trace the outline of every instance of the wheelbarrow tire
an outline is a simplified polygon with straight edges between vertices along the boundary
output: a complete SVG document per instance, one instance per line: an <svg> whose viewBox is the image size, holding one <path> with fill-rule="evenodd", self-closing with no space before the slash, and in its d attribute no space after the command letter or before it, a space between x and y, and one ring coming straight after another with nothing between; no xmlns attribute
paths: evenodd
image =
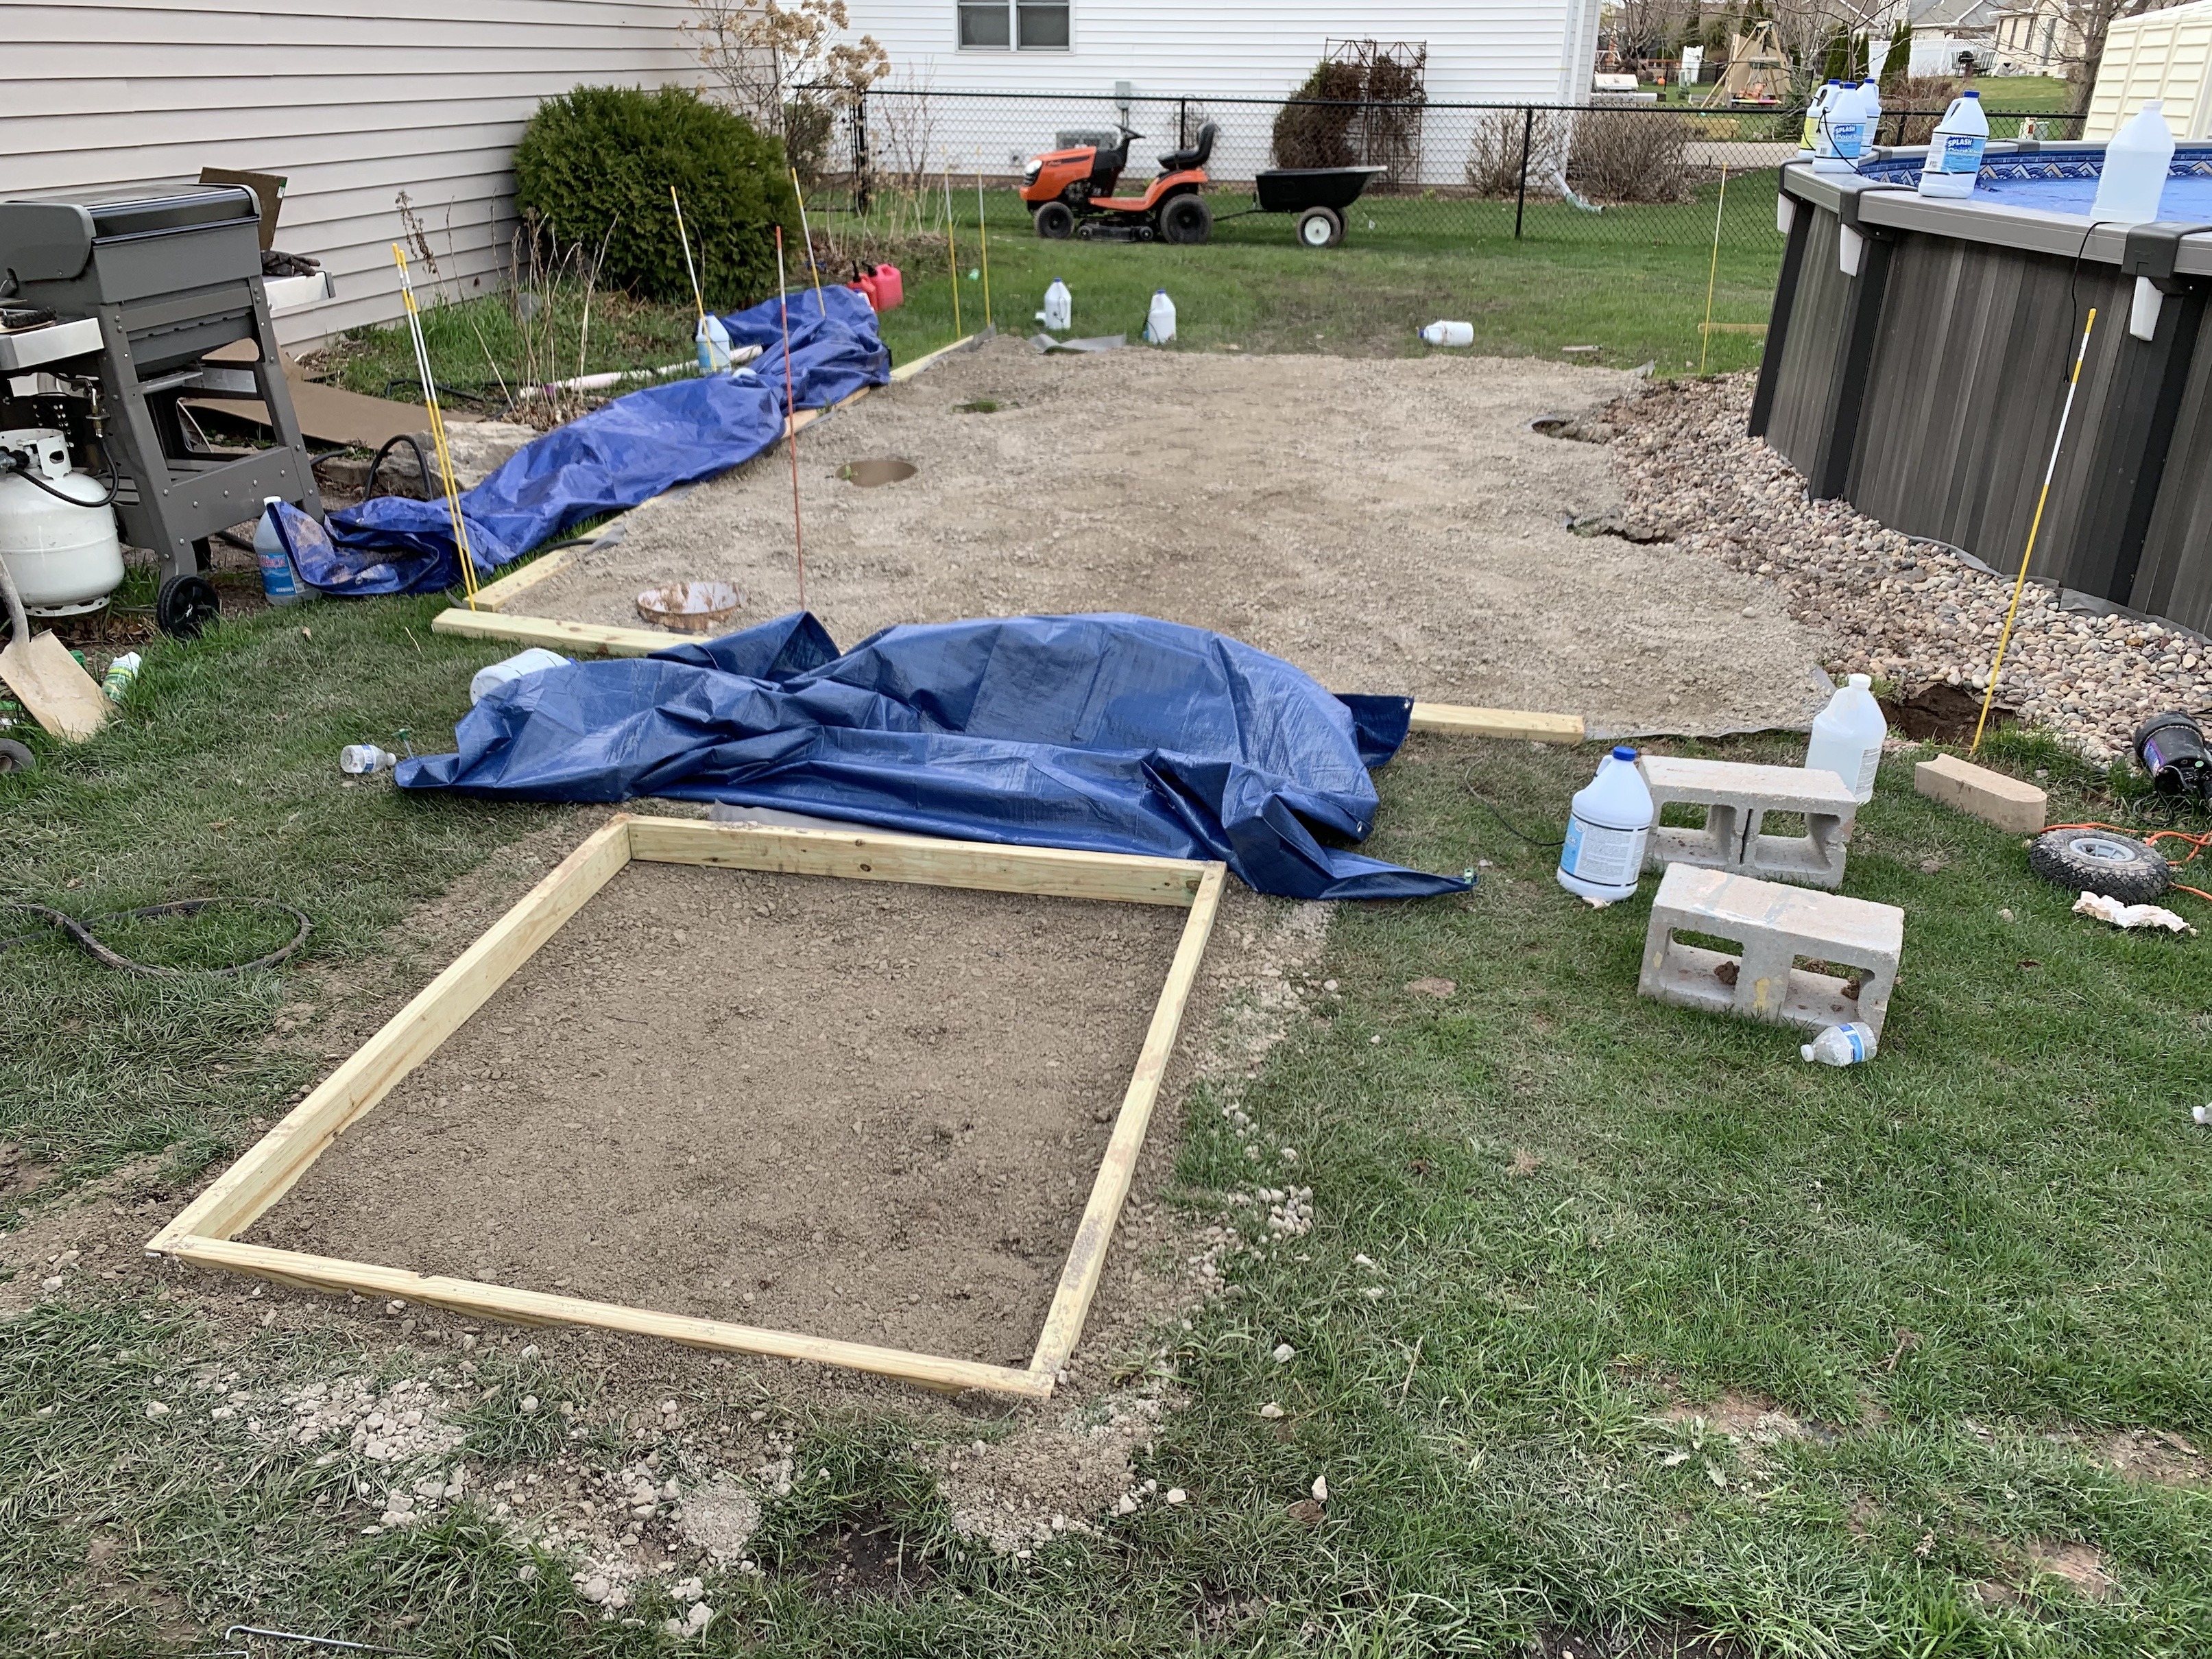
<svg viewBox="0 0 2212 1659"><path fill-rule="evenodd" d="M2028 862L2032 872L2073 892L2094 892L2127 904L2147 902L2161 895L2172 882L2172 867L2162 854L2147 843L2118 834L2094 830L2058 830L2045 832L2029 848Z"/></svg>
<svg viewBox="0 0 2212 1659"><path fill-rule="evenodd" d="M1169 243L1181 245L1205 244L1210 238L1212 219L1211 210L1202 197L1192 192L1174 197L1161 208L1158 220L1160 238Z"/></svg>
<svg viewBox="0 0 2212 1659"><path fill-rule="evenodd" d="M34 764L34 755L27 745L11 739L0 738L0 774L31 770Z"/></svg>
<svg viewBox="0 0 2212 1659"><path fill-rule="evenodd" d="M1319 249L1335 246L1343 240L1345 228L1342 216L1333 209L1323 205L1307 209L1300 216L1297 224L1297 237L1303 246Z"/></svg>
<svg viewBox="0 0 2212 1659"><path fill-rule="evenodd" d="M1071 208L1064 202L1054 200L1043 204L1036 210L1033 222L1036 234L1042 240L1067 240L1075 231L1075 216Z"/></svg>

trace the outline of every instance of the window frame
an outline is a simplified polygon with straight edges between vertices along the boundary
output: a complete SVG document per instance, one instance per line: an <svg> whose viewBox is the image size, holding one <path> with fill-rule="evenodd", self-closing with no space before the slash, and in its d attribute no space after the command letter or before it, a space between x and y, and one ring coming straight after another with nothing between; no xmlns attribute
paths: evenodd
<svg viewBox="0 0 2212 1659"><path fill-rule="evenodd" d="M1073 53L1076 51L1073 0L954 0L955 51L964 53ZM1066 15L1066 43L1054 46L1024 46L1021 37L1021 15L1024 6L1054 6ZM964 15L971 8L979 11L988 6L1005 17L1007 43L1001 45L971 45L962 40Z"/></svg>

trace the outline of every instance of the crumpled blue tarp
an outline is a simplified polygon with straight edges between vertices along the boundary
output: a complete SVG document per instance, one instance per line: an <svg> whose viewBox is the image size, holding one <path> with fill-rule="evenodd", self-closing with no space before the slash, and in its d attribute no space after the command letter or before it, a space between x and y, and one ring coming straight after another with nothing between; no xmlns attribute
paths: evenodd
<svg viewBox="0 0 2212 1659"><path fill-rule="evenodd" d="M647 794L771 807L961 839L1223 860L1259 890L1308 899L1418 896L1464 890L1464 880L1405 870L1323 842L1368 835L1378 802L1368 769L1394 754L1408 727L1410 699L1334 696L1293 665L1222 635L1150 618L1111 613L893 626L842 654L812 615L801 612L711 641L680 645L651 658L580 662L507 682L477 703L456 728L459 753L403 760L394 775L400 787L531 799L612 802Z"/></svg>
<svg viewBox="0 0 2212 1659"><path fill-rule="evenodd" d="M761 343L764 331L775 343L765 356L730 374L675 380L633 392L533 440L460 498L474 565L485 574L586 520L635 506L671 488L718 475L757 456L781 437L786 412L781 304L772 299L726 319L734 343ZM323 592L349 595L435 592L459 582L459 562L447 502L385 495L330 514L327 529L289 504L278 508L279 529L302 579ZM890 363L865 296L841 287L823 291L828 310L811 289L791 295L791 369L796 408L823 407L862 387L887 382Z"/></svg>

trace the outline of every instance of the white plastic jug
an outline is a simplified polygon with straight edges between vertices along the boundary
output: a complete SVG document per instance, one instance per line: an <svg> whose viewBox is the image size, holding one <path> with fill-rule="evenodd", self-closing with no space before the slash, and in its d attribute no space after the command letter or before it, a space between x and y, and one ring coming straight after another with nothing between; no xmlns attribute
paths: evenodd
<svg viewBox="0 0 2212 1659"><path fill-rule="evenodd" d="M1037 313L1037 319L1048 330L1057 331L1066 331L1072 327L1072 295L1061 279L1055 276L1045 294L1042 310Z"/></svg>
<svg viewBox="0 0 2212 1659"><path fill-rule="evenodd" d="M696 332L697 362L702 373L727 372L732 367L731 343L726 328L718 317L709 314L700 318Z"/></svg>
<svg viewBox="0 0 2212 1659"><path fill-rule="evenodd" d="M264 497L264 512L254 531L253 545L264 586L264 596L270 605L281 607L296 605L302 598L301 586L277 526L275 507L283 501L280 496Z"/></svg>
<svg viewBox="0 0 2212 1659"><path fill-rule="evenodd" d="M1160 345L1173 342L1176 332L1176 312L1173 302L1164 289L1158 289L1151 303L1143 337L1153 344Z"/></svg>
<svg viewBox="0 0 2212 1659"><path fill-rule="evenodd" d="M1807 108L1802 127L1798 159L1810 159L1815 153L1820 122L1840 89L1840 81L1831 79L1816 93Z"/></svg>
<svg viewBox="0 0 2212 1659"><path fill-rule="evenodd" d="M1881 137L1881 108L1878 82L1871 77L1863 82L1859 89L1861 109L1863 155L1878 147Z"/></svg>
<svg viewBox="0 0 2212 1659"><path fill-rule="evenodd" d="M2148 101L2138 113L2118 130L2108 143L2091 214L2092 221L2118 224L2131 224L2156 220L2176 146L2175 140L2162 115L2162 100Z"/></svg>
<svg viewBox="0 0 2212 1659"><path fill-rule="evenodd" d="M1826 707L1815 718L1804 764L1808 770L1825 770L1836 775L1859 803L1870 801L1887 726L1878 704L1871 693L1869 676L1852 673L1844 687L1836 690Z"/></svg>
<svg viewBox="0 0 2212 1659"><path fill-rule="evenodd" d="M1970 196L1976 187L1990 128L1977 92L1969 88L1952 102L1933 133L1918 184L1918 192L1924 197L1954 198Z"/></svg>
<svg viewBox="0 0 2212 1659"><path fill-rule="evenodd" d="M1438 320L1420 330L1420 337L1429 345L1437 347L1468 347L1473 343L1474 332L1471 322Z"/></svg>
<svg viewBox="0 0 2212 1659"><path fill-rule="evenodd" d="M1815 134L1814 172L1849 174L1857 171L1856 161L1863 148L1863 101L1856 82L1838 86L1820 120Z"/></svg>
<svg viewBox="0 0 2212 1659"><path fill-rule="evenodd" d="M1643 865L1648 833L1654 817L1653 803L1632 747L1619 746L1601 763L1594 781L1573 797L1570 821L1557 872L1559 883L1569 891L1603 903L1633 897Z"/></svg>
<svg viewBox="0 0 2212 1659"><path fill-rule="evenodd" d="M531 647L478 671L471 679L470 696L472 706L501 685L532 674L566 665L570 659L544 647Z"/></svg>

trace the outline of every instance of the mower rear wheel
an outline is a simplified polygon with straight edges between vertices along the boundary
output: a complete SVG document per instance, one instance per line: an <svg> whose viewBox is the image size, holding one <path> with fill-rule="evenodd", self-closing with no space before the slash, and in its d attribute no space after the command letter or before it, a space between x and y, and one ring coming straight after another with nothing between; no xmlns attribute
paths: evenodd
<svg viewBox="0 0 2212 1659"><path fill-rule="evenodd" d="M11 739L0 739L0 774L31 770L35 763L33 752L27 746Z"/></svg>
<svg viewBox="0 0 2212 1659"><path fill-rule="evenodd" d="M1054 200L1042 204L1035 212L1033 222L1036 234L1043 240L1066 240L1074 233L1076 218L1071 208L1064 202Z"/></svg>
<svg viewBox="0 0 2212 1659"><path fill-rule="evenodd" d="M1342 241L1344 234L1344 221L1334 210L1323 206L1317 206L1306 210L1297 222L1297 236L1302 246L1316 249L1335 246Z"/></svg>
<svg viewBox="0 0 2212 1659"><path fill-rule="evenodd" d="M2037 874L2076 893L2087 890L2129 904L2146 902L2160 896L2172 882L2170 863L2153 847L2128 836L2100 830L2059 830L2046 832L2034 842L2028 851L2028 866Z"/></svg>
<svg viewBox="0 0 2212 1659"><path fill-rule="evenodd" d="M1212 220L1212 210L1201 197L1194 193L1176 196L1164 205L1158 215L1160 237L1170 244L1198 245L1209 240Z"/></svg>

